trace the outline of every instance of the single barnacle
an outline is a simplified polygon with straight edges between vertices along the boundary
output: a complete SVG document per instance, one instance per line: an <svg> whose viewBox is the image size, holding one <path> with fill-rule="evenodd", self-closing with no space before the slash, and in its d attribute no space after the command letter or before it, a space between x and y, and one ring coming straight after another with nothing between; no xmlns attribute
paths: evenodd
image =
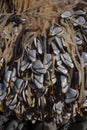
<svg viewBox="0 0 87 130"><path fill-rule="evenodd" d="M34 44L36 48L38 53L41 54L42 54L42 48L41 41L39 39L35 38L34 39Z"/></svg>
<svg viewBox="0 0 87 130"><path fill-rule="evenodd" d="M65 94L67 92L69 88L68 81L66 80L68 80L66 76L61 75L61 84L62 90Z"/></svg>
<svg viewBox="0 0 87 130"><path fill-rule="evenodd" d="M69 88L66 94L65 93L66 97L65 102L68 103L70 103L74 101L78 98L79 94L79 92L71 88Z"/></svg>
<svg viewBox="0 0 87 130"><path fill-rule="evenodd" d="M1 56L0 61L0 69L1 69L4 63L4 60Z"/></svg>
<svg viewBox="0 0 87 130"><path fill-rule="evenodd" d="M61 27L55 26L54 25L50 27L50 35L53 36L57 35L58 34L59 35L63 33L63 29Z"/></svg>
<svg viewBox="0 0 87 130"><path fill-rule="evenodd" d="M61 16L63 18L68 18L72 16L72 15L70 11L66 11L62 13Z"/></svg>

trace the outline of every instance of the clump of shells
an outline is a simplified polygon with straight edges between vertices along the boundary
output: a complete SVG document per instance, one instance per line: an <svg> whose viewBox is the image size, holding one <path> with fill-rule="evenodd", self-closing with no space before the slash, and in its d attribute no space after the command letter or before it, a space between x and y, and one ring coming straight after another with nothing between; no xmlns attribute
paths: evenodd
<svg viewBox="0 0 87 130"><path fill-rule="evenodd" d="M28 10L28 9L23 12L18 14L17 12L11 13L1 12L0 19L0 94L1 110L5 113L8 111L15 114L19 118L26 120L31 120L33 124L37 121L41 121L44 119L50 119L57 124L63 124L64 122L68 122L71 118L76 116L77 114L81 115L83 111L86 111L87 103L87 98L86 100L87 95L86 91L87 87L87 23L86 12L82 9L77 8L73 6L72 11L67 5L63 12L61 9L62 5L56 2L55 0L54 4L51 0L51 2L46 2L46 4L41 4L35 6Z"/></svg>

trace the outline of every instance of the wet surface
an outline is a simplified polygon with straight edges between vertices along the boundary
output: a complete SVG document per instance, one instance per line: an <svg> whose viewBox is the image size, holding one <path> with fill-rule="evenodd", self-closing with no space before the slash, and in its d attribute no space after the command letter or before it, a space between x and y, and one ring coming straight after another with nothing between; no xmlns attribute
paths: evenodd
<svg viewBox="0 0 87 130"><path fill-rule="evenodd" d="M69 128L68 130L87 130L87 120L82 122L72 124ZM46 124L44 128L44 130L56 130L56 129L55 125L50 124L48 125ZM34 130L42 130L42 125L41 124L37 126ZM61 129L60 128L60 130L61 130Z"/></svg>
<svg viewBox="0 0 87 130"><path fill-rule="evenodd" d="M87 121L83 121L83 122L72 124L70 128L68 129L71 130L87 130Z"/></svg>
<svg viewBox="0 0 87 130"><path fill-rule="evenodd" d="M87 120L82 122L72 124L69 128L68 130L87 130ZM44 130L56 130L56 127L52 125L51 127L51 123L50 125L46 125L44 128ZM37 126L34 130L42 130L42 128L41 124Z"/></svg>
<svg viewBox="0 0 87 130"><path fill-rule="evenodd" d="M0 127L0 130L53 130L57 130L55 125L52 123L49 124L45 123L44 128L45 129L42 129L42 124L33 125L33 127L30 123L27 125L23 126L22 123L18 126L18 123L14 120L12 120L7 126L7 123L4 129ZM87 130L87 120L85 120L85 121L77 123L75 123L71 124L71 125L68 130ZM62 129L57 129L60 130L64 130Z"/></svg>
<svg viewBox="0 0 87 130"><path fill-rule="evenodd" d="M71 119L71 123L68 129L65 127L67 129L64 129L64 127L62 127L59 129L57 129L56 125L55 124L51 122L52 123L45 123L44 121L44 126L43 128L43 124L38 122L34 124L31 123L31 121L27 121L25 122L22 120L18 120L17 118L13 117L11 119L11 116L9 117L5 115L1 114L0 115L0 130L83 130L87 130L87 112L85 113L83 113L83 117L82 117L78 115L77 115L75 119L74 117L72 121Z"/></svg>

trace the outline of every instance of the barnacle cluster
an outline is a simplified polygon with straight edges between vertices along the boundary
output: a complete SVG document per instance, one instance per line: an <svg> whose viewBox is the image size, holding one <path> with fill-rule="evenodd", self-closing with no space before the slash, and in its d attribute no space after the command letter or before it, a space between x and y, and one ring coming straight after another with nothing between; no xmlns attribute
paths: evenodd
<svg viewBox="0 0 87 130"><path fill-rule="evenodd" d="M24 7L23 3L18 0L19 4L13 1L10 1L9 5L12 5L12 10L10 10L7 3L3 3L1 0L1 8L2 8L0 16L0 100L1 104L0 110L5 113L8 111L15 115L19 118L26 120L31 120L33 124L36 121L41 121L44 119L50 119L58 125L69 121L73 117L74 117L78 114L82 114L82 111L86 111L87 103L86 97L87 95L86 91L87 87L87 21L86 2L80 1L83 3L76 2L74 4L72 0L69 4L67 0L64 4L59 0L55 0L51 1L51 0L31 2L27 0L25 0L26 5Z"/></svg>

